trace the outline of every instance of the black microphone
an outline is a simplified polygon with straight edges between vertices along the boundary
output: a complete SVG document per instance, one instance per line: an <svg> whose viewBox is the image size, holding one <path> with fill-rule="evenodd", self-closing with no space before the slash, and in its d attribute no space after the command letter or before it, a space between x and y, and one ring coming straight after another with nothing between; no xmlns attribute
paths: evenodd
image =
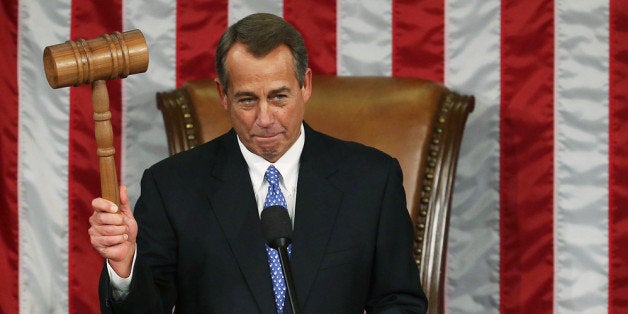
<svg viewBox="0 0 628 314"><path fill-rule="evenodd" d="M274 205L264 209L261 214L261 223L264 236L267 242L270 247L278 250L282 271L285 281L293 313L298 314L300 313L299 305L292 275L287 248L291 242L292 224L287 210L284 206Z"/></svg>

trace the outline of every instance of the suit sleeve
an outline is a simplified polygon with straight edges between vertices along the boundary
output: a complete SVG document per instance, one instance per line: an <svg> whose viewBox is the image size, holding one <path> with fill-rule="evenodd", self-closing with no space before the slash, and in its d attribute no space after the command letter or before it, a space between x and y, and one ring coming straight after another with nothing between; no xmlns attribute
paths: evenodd
<svg viewBox="0 0 628 314"><path fill-rule="evenodd" d="M175 272L176 268L176 242L175 233L170 224L158 189L150 170L146 170L142 178L141 185L141 195L135 207L134 214L139 228L137 242L138 252L129 292L126 298L122 300L114 300L109 282L109 276L104 265L99 285L99 293L102 313L171 313L176 300Z"/></svg>
<svg viewBox="0 0 628 314"><path fill-rule="evenodd" d="M402 182L402 172L397 161L393 158L389 165L388 177L381 204L379 221L370 292L366 307L367 313L425 313L427 309L427 299L420 285L418 268L414 261L412 254L413 228L407 209L405 195Z"/></svg>

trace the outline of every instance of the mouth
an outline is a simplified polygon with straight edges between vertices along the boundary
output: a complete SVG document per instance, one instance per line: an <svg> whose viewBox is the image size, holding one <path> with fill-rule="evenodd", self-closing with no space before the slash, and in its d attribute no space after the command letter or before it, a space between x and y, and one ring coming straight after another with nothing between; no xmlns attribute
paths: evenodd
<svg viewBox="0 0 628 314"><path fill-rule="evenodd" d="M262 138L272 138L277 136L282 133L276 133L272 134L263 134L255 135L255 137Z"/></svg>
<svg viewBox="0 0 628 314"><path fill-rule="evenodd" d="M282 133L276 133L274 134L269 134L255 135L254 137L255 141L256 141L261 144L269 144L278 140L280 137Z"/></svg>

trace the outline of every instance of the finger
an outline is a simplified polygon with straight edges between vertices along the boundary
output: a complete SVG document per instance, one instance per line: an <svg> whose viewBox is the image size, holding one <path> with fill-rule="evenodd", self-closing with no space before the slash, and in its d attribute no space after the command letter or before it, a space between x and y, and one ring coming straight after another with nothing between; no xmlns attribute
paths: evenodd
<svg viewBox="0 0 628 314"><path fill-rule="evenodd" d="M124 259L129 253L129 249L123 245L114 245L116 246L102 247L96 249L102 257L109 259L110 263L113 261L120 261ZM115 272L115 267L114 270Z"/></svg>
<svg viewBox="0 0 628 314"><path fill-rule="evenodd" d="M112 202L102 198L96 198L92 200L92 206L95 212L96 211L100 212L117 213L118 211L118 207Z"/></svg>
<svg viewBox="0 0 628 314"><path fill-rule="evenodd" d="M92 226L111 225L125 225L124 216L116 213L102 212L95 212L90 218L90 223Z"/></svg>
<svg viewBox="0 0 628 314"><path fill-rule="evenodd" d="M126 234L121 234L123 235L105 236L94 237L93 240L96 243L92 243L95 247L99 247L103 248L105 247L109 247L121 244L127 241L128 239L128 235Z"/></svg>
<svg viewBox="0 0 628 314"><path fill-rule="evenodd" d="M107 236L111 236L128 234L129 230L127 226L125 225L96 225L98 226L93 226L93 231L94 235Z"/></svg>

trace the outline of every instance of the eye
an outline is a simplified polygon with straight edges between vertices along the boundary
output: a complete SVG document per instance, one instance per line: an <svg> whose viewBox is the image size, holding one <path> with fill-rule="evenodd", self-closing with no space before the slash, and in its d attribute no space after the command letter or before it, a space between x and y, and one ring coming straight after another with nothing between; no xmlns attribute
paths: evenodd
<svg viewBox="0 0 628 314"><path fill-rule="evenodd" d="M276 105L282 105L286 103L288 99L288 95L286 94L275 94L270 98L270 102L271 102Z"/></svg>
<svg viewBox="0 0 628 314"><path fill-rule="evenodd" d="M244 98L239 98L237 101L239 105L246 106L250 106L256 103L256 99L252 97L242 97Z"/></svg>

